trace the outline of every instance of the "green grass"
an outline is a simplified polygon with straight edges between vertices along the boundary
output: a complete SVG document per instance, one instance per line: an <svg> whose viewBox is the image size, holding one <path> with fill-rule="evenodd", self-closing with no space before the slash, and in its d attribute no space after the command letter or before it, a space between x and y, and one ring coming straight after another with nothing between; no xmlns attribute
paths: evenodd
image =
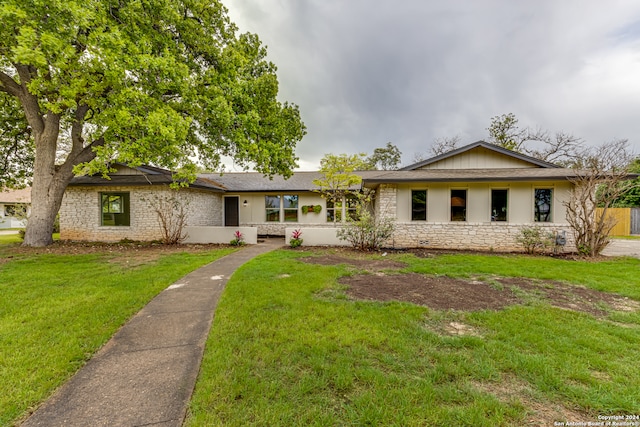
<svg viewBox="0 0 640 427"><path fill-rule="evenodd" d="M0 246L5 245L18 243L22 243L23 240L20 238L18 234L9 234L7 235L0 235ZM59 233L54 233L53 236L54 241L58 241L59 239Z"/></svg>
<svg viewBox="0 0 640 427"><path fill-rule="evenodd" d="M65 255L12 253L12 245L6 243L5 236L0 236L5 243L0 248L0 257L14 256L11 260L0 260L0 391L0 425L10 425L47 397L89 359L115 332L122 324L162 290L185 274L232 251L227 249L195 253L179 253L162 256L154 261L146 261L137 267L126 263L133 257L131 253L117 251L83 255Z"/></svg>
<svg viewBox="0 0 640 427"><path fill-rule="evenodd" d="M459 312L434 310L406 303L353 301L345 297L337 278L352 272L343 266L318 266L297 262L298 252L283 250L263 255L240 268L229 281L218 307L186 425L193 426L230 425L298 426L353 425L453 425L486 426L527 424L538 408L562 408L584 417L584 421L597 421L597 415L635 414L640 406L640 370L636 369L640 354L640 315L636 313L614 313L602 320L586 314L557 309L539 302L511 307L501 311ZM640 299L640 260L620 259L597 263L521 256L449 255L425 259L404 255L387 257L408 262L405 271L461 277L514 276L561 280ZM442 326L455 321L472 326L482 336L450 336L442 332Z"/></svg>

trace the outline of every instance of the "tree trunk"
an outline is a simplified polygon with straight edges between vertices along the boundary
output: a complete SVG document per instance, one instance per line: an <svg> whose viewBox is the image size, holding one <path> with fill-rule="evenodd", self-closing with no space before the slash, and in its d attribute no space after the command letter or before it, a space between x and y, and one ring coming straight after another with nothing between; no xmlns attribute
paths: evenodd
<svg viewBox="0 0 640 427"><path fill-rule="evenodd" d="M55 168L55 155L59 130L59 119L50 116L45 120L42 132L34 132L34 137L36 148L32 189L31 194L31 214L28 220L23 245L38 247L47 246L53 242L52 236L55 219L61 204L63 195L67 185L73 176L71 169L67 167Z"/></svg>

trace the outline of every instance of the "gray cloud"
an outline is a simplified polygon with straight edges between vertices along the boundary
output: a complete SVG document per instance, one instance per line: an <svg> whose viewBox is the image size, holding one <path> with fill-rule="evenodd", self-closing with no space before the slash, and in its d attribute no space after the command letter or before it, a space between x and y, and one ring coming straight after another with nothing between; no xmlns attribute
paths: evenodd
<svg viewBox="0 0 640 427"><path fill-rule="evenodd" d="M235 0L226 2L232 19L244 31L255 32L268 47L269 57L278 67L282 99L298 104L309 132L298 148L302 169L316 168L324 153L369 152L391 141L401 149L406 164L415 152L427 150L436 137L460 135L464 144L486 138L490 117L511 112L519 118L520 125L573 133L593 145L616 138L628 138L636 152L640 150L640 4L634 0L602 2L598 0L517 2L492 0L451 2L410 0L391 2L373 2L361 0Z"/></svg>

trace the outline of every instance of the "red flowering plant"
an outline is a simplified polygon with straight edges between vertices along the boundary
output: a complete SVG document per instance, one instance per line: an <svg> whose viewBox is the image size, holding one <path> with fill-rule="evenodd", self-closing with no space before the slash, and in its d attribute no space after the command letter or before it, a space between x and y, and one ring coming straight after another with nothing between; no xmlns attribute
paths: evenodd
<svg viewBox="0 0 640 427"><path fill-rule="evenodd" d="M299 229L297 229L292 232L291 238L289 243L291 247L291 248L295 248L299 246L303 243L303 239L301 237L302 231Z"/></svg>
<svg viewBox="0 0 640 427"><path fill-rule="evenodd" d="M234 239L230 241L230 244L234 246L243 246L247 243L244 241L244 237L240 230L237 230L234 234Z"/></svg>

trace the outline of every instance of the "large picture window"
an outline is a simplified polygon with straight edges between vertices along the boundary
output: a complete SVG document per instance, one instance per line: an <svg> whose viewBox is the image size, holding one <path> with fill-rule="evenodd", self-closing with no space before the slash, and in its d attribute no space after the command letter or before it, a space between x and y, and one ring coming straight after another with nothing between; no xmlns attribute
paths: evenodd
<svg viewBox="0 0 640 427"><path fill-rule="evenodd" d="M427 217L426 205L427 197L427 190L412 190L411 195L412 195L411 204L411 220L416 221L426 221Z"/></svg>
<svg viewBox="0 0 640 427"><path fill-rule="evenodd" d="M284 221L286 222L298 222L298 195L283 195Z"/></svg>
<svg viewBox="0 0 640 427"><path fill-rule="evenodd" d="M553 194L552 189L534 189L534 222L552 222L552 196Z"/></svg>
<svg viewBox="0 0 640 427"><path fill-rule="evenodd" d="M280 222L280 195L271 196L267 195L269 196L265 196L266 220L266 222Z"/></svg>
<svg viewBox="0 0 640 427"><path fill-rule="evenodd" d="M129 193L100 193L101 209L101 226L129 226L130 222Z"/></svg>
<svg viewBox="0 0 640 427"><path fill-rule="evenodd" d="M467 190L451 190L451 221L466 221L466 212L467 194Z"/></svg>
<svg viewBox="0 0 640 427"><path fill-rule="evenodd" d="M504 189L491 189L491 221L503 222L507 220L507 202L508 190Z"/></svg>

